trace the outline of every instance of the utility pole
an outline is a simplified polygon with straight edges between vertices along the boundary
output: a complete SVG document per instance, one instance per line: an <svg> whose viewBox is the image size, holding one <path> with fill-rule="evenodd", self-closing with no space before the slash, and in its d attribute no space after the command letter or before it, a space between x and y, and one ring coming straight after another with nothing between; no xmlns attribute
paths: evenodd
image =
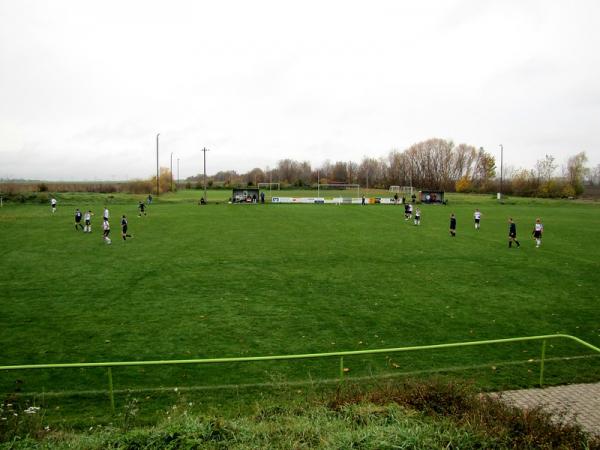
<svg viewBox="0 0 600 450"><path fill-rule="evenodd" d="M499 200L503 199L502 198L503 192L503 146L504 145L500 144L501 154L501 163L500 186L500 196Z"/></svg>
<svg viewBox="0 0 600 450"><path fill-rule="evenodd" d="M179 168L179 163L180 159L178 157L177 159L177 183L178 187L180 183Z"/></svg>
<svg viewBox="0 0 600 450"><path fill-rule="evenodd" d="M206 203L207 199L207 192L206 173L206 152L209 151L209 150L204 147L202 150L204 154L204 200Z"/></svg>
<svg viewBox="0 0 600 450"><path fill-rule="evenodd" d="M173 191L173 163L172 165L173 159L173 152L171 152L170 157L170 189L172 193Z"/></svg>
<svg viewBox="0 0 600 450"><path fill-rule="evenodd" d="M159 183L159 137L160 133L157 133L156 138L156 160L157 172L156 179L157 177L156 184L157 193L156 191L157 198L160 194Z"/></svg>

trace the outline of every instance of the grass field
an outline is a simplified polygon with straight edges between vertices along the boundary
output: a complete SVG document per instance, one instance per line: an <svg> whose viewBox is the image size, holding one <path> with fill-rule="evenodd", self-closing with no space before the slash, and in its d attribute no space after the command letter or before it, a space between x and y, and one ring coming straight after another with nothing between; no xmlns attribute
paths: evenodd
<svg viewBox="0 0 600 450"><path fill-rule="evenodd" d="M47 205L5 205L0 211L0 365L21 364L252 356L393 347L556 333L569 333L599 346L600 342L599 268L600 246L600 205L594 203L511 199L502 206L488 196L450 196L449 206L422 206L422 224L419 228L403 220L403 208L394 206L274 205L227 205L227 191L209 193L212 204L197 207L198 190L163 196L149 208L148 217L136 217L137 197L124 195L68 194L57 197L60 205L54 216ZM134 389L150 411L157 410L180 396L185 387L251 384L330 379L337 375L337 360L258 363L197 367L122 368L113 370L116 389ZM476 379L485 389L534 385L538 378L539 343L388 356L346 358L350 379L467 366L470 370L451 372L453 376ZM106 378L104 369L0 372L0 391L8 396L36 393L38 401L62 408L55 417L99 417L106 408ZM547 350L548 359L574 355L582 358L547 362L546 377L549 384L600 379L600 359L572 345L556 343ZM187 391L186 398L198 405L222 405L241 396L239 388L225 390ZM95 211L93 234L76 233L72 224L75 207ZM101 238L101 213L104 202L110 203L113 245L105 245ZM515 218L522 246L518 249L507 247L507 217ZM530 234L536 217L541 217L545 227L543 246L537 250ZM118 221L126 213L134 239L122 242ZM449 213L458 215L457 238L448 237ZM473 229L472 214L476 206L484 213L480 232ZM244 391L249 399L262 395L266 388L257 385ZM123 392L117 399L121 408L132 395ZM80 394L55 398L52 393L64 391Z"/></svg>

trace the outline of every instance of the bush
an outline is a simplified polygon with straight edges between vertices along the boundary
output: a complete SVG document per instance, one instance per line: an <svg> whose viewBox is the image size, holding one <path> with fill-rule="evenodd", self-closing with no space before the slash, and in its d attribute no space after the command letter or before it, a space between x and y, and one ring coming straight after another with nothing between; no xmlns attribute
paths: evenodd
<svg viewBox="0 0 600 450"><path fill-rule="evenodd" d="M456 192L462 193L471 192L473 187L471 181L467 176L464 176L458 180L455 185L455 188Z"/></svg>

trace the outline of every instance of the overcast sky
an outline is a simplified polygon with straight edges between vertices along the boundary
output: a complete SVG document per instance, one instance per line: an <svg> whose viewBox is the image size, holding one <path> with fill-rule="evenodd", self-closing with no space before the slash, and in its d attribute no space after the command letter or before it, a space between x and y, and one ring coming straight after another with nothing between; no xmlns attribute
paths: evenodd
<svg viewBox="0 0 600 450"><path fill-rule="evenodd" d="M282 158L309 160L316 167L326 160L361 160L363 156L385 157L391 149L404 150L417 141L438 137L482 147L499 158L499 143L504 145L505 165L530 168L547 153L563 164L568 156L586 150L592 166L600 163L600 1L586 1L398 1L124 1L0 1L0 177L58 180L119 179L151 176L156 170L156 133L160 133L160 165L168 167L170 155L180 159L180 178L202 172L202 147L207 146L207 173L228 169L244 172L254 167L272 167Z"/></svg>

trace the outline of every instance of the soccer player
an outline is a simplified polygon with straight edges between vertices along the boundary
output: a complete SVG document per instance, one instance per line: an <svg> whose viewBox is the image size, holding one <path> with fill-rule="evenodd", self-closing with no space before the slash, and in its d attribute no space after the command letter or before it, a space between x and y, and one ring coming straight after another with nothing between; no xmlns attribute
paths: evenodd
<svg viewBox="0 0 600 450"><path fill-rule="evenodd" d="M450 226L449 230L451 238L456 236L456 218L454 213L452 213L450 217Z"/></svg>
<svg viewBox="0 0 600 450"><path fill-rule="evenodd" d="M85 224L84 231L85 232L91 233L91 217L93 214L90 209L84 215L84 220Z"/></svg>
<svg viewBox="0 0 600 450"><path fill-rule="evenodd" d="M510 249L512 247L512 243L515 242L517 246L517 248L521 246L517 238L516 225L511 217L510 219L509 217L509 247Z"/></svg>
<svg viewBox="0 0 600 450"><path fill-rule="evenodd" d="M479 231L480 227L481 213L479 209L476 209L474 213L474 219L475 229Z"/></svg>
<svg viewBox="0 0 600 450"><path fill-rule="evenodd" d="M51 199L51 205L52 213L54 214L56 211L57 200L53 197Z"/></svg>
<svg viewBox="0 0 600 450"><path fill-rule="evenodd" d="M125 215L123 215L121 220L122 232L122 237L124 241L125 241L127 237L131 238L133 237L129 234L127 234L128 224L128 223L127 219Z"/></svg>
<svg viewBox="0 0 600 450"><path fill-rule="evenodd" d="M141 200L138 205L139 212L138 217L141 217L142 215L146 216L145 207L144 203Z"/></svg>
<svg viewBox="0 0 600 450"><path fill-rule="evenodd" d="M109 211L107 207L105 206L103 213L103 219L104 221L108 221L109 219Z"/></svg>
<svg viewBox="0 0 600 450"><path fill-rule="evenodd" d="M81 227L82 230L84 230L84 226L81 224L82 216L83 216L80 210L78 209L76 209L75 216L75 227L76 231L78 231L78 227Z"/></svg>
<svg viewBox="0 0 600 450"><path fill-rule="evenodd" d="M407 205L408 211L407 215L408 213L407 220L408 220L412 219L413 207L412 203L408 203Z"/></svg>
<svg viewBox="0 0 600 450"><path fill-rule="evenodd" d="M106 244L111 244L111 239L109 238L110 228L109 222L107 218L106 217L103 221L103 240L104 240Z"/></svg>
<svg viewBox="0 0 600 450"><path fill-rule="evenodd" d="M536 241L536 248L539 248L541 244L543 231L543 225L540 218L537 218L532 233L533 236Z"/></svg>
<svg viewBox="0 0 600 450"><path fill-rule="evenodd" d="M421 212L419 208L417 207L415 212L414 225L418 226L419 225L420 225Z"/></svg>
<svg viewBox="0 0 600 450"><path fill-rule="evenodd" d="M407 221L409 217L409 205L408 203L404 203L405 215L405 220Z"/></svg>

